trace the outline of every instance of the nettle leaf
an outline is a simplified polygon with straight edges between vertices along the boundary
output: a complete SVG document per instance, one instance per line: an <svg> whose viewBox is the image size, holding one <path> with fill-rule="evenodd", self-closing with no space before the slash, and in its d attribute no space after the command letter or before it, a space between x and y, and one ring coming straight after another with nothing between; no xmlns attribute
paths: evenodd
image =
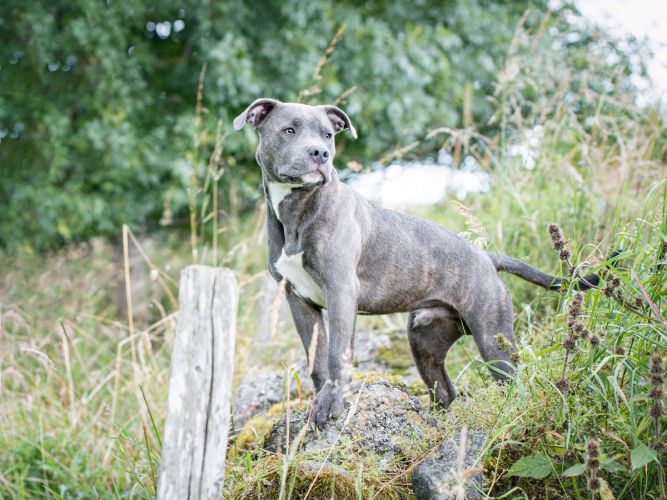
<svg viewBox="0 0 667 500"><path fill-rule="evenodd" d="M644 443L640 443L640 444L631 450L631 465L633 470L640 468L654 460L657 462L657 458L654 451L647 447Z"/></svg>
<svg viewBox="0 0 667 500"><path fill-rule="evenodd" d="M551 463L548 458L542 455L530 455L519 460L513 464L508 473L508 477L522 477L538 479L542 479L547 477L551 473L552 469Z"/></svg>
<svg viewBox="0 0 667 500"><path fill-rule="evenodd" d="M574 477L579 476L585 472L586 466L585 464L577 464L570 467L564 471L562 475L566 477Z"/></svg>
<svg viewBox="0 0 667 500"><path fill-rule="evenodd" d="M609 459L609 460L601 462L601 468L609 472L614 473L622 472L626 470L626 467L623 466L617 462L612 459Z"/></svg>

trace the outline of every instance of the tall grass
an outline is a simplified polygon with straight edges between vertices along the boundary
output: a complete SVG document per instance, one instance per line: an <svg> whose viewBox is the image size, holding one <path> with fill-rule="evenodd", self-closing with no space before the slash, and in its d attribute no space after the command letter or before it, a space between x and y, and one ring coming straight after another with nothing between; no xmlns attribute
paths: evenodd
<svg viewBox="0 0 667 500"><path fill-rule="evenodd" d="M604 61L586 60L587 71L559 59L544 28L529 33L520 25L495 91L499 135L486 136L487 125L465 121L463 129L439 128L424 136L461 159L469 154L495 173L492 192L464 201L469 213L485 228L487 248L527 260L546 270L568 274L569 268L550 247L547 225L555 221L562 228L575 270L607 271L600 289L587 293L575 320L589 332L585 337L570 324L574 290L546 294L514 278L508 278L515 304L519 356L517 379L503 393L488 379L473 345L464 338L447 359L462 394L445 417L448 428L484 426L491 434L483 463L491 480L490 495L589 497L609 487L619 498L657 498L665 495L663 400L655 392L660 376L649 358L667 353L665 247L667 237L665 159L667 155L667 125L657 109L636 107L632 93L595 91L585 79L604 66ZM110 246L99 242L67 249L56 255L0 254L0 481L0 497L145 497L154 495L173 335L176 288L180 268L191 261L231 267L238 273L241 295L235 381L257 365L279 368L304 355L290 324L279 323L270 342L259 352L254 342L265 258L262 210L242 215L233 190L221 192L222 186L235 186L239 176L225 163L224 132L229 126L205 121L203 75L196 102L193 149L185 155L192 166L190 242L168 230L157 236L161 242L142 252L154 279L151 320L135 326L131 306L128 318L117 315L110 284L126 273L113 263ZM371 460L350 467L357 491L375 494L386 484L408 485L410 472L422 455L411 464L398 464L384 472L372 468ZM266 457L256 450L230 459L229 491L243 490L244 476L263 477ZM466 222L455 206L445 205L420 214L459 232ZM536 132L542 139L529 166L514 147ZM289 487L300 460L298 446L291 463L272 462ZM359 328L404 324L403 316L360 320ZM607 260L613 248L624 251L613 267ZM141 246L125 228L126 248ZM408 145L399 155L408 155L418 145ZM477 97L469 90L466 107Z"/></svg>

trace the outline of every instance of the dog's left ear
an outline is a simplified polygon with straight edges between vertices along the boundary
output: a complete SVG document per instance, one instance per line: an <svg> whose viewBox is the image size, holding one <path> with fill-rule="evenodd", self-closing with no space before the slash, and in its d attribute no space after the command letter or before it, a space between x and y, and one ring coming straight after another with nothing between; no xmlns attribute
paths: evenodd
<svg viewBox="0 0 667 500"><path fill-rule="evenodd" d="M334 128L335 134L343 130L348 129L354 139L357 139L357 133L348 116L346 113L337 107L332 105L327 105L323 106L320 106L326 113Z"/></svg>

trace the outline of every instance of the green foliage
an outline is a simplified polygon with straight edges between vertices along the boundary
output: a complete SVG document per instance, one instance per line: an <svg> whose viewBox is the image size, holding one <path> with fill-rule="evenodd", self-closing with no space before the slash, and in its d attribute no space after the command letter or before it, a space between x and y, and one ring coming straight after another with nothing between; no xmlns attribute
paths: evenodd
<svg viewBox="0 0 667 500"><path fill-rule="evenodd" d="M260 270L265 267L261 212L241 213L236 198L251 198L258 177L252 164L252 132L226 135L231 117L260 93L294 100L305 87L310 100L331 100L356 84L345 105L363 135L358 142L343 142L342 159L373 160L388 150L421 139L430 127L451 126L417 145L414 155L427 155L437 148L472 156L495 173L491 193L464 201L488 234L488 249L519 257L552 272L558 271L559 256L548 248L547 223L561 225L573 257L560 271L602 270L612 248L625 251L613 270L621 284L608 294L602 289L588 292L578 319L600 342L577 338L575 350L566 354L562 343L570 334L568 309L573 291L550 295L507 276L514 300L520 361L515 381L507 387L491 382L470 338L457 343L447 361L461 395L442 416L447 433L464 425L490 431L484 470L494 483L492 495L559 496L589 498L589 480L600 480L600 495L634 498L664 497L666 418L651 395L652 353L667 354L665 339L667 214L666 193L667 124L655 109L637 107L627 76L636 46L620 48L603 33L573 29L562 12L544 18L540 2L517 28L525 3L463 0L446 4L393 2L249 4L161 2L159 6L81 1L46 4L10 0L0 12L0 169L0 246L23 246L29 251L0 254L0 439L0 497L148 497L155 493L173 330L173 297L180 267L195 253L237 270L241 288L235 381L252 365L279 368L304 356L291 325L280 325L263 353L255 350ZM108 245L76 245L46 258L31 251L117 231L121 222L153 228L161 218L185 225L190 197L194 200L194 245L189 249L177 231L158 232L150 257L159 270L163 297L153 301L154 319L134 345L115 309L110 286L117 274ZM298 460L288 466L256 449L242 453L240 447L229 455L228 490L254 492L275 487L282 470L296 493L311 486L313 478L301 480ZM343 464L353 475L356 491L409 491L409 475L423 448L416 446L410 459L392 465L392 478L378 471L376 456ZM538 128L543 135L531 169L511 148ZM454 230L464 229L460 213L448 205L421 214ZM348 26L317 81L310 78L327 44L341 24ZM146 22L184 19L185 29L161 39ZM406 324L403 318L359 319L359 328ZM198 77L206 62L203 109L195 109ZM587 443L599 441L599 465L592 461ZM403 369L407 351L388 360ZM220 244L211 246L211 235L220 233ZM214 144L223 138L218 161ZM243 436L247 447L258 436ZM472 119L462 118L469 105Z"/></svg>
<svg viewBox="0 0 667 500"><path fill-rule="evenodd" d="M512 465L507 474L508 477L521 477L537 479L543 479L551 474L552 468L551 464L548 458L542 455L530 455L520 459Z"/></svg>
<svg viewBox="0 0 667 500"><path fill-rule="evenodd" d="M567 7L546 17L546 0L494 2L480 0L352 2L194 2L170 0L154 3L80 0L39 3L8 0L0 13L0 169L0 246L25 246L40 250L98 235L119 235L121 222L149 230L168 223L185 224L188 202L187 187L192 169L199 169L201 153L214 149L210 136L193 145L193 123L201 120L203 129L213 129L220 118L227 133L231 119L253 99L264 94L288 100L332 101L354 87L343 103L362 135L358 142L341 139L339 166L352 159L366 164L395 149L422 138L430 128L462 126L464 110L488 132L498 125L486 124L495 107L485 97L493 92L496 76L505 59L516 26L527 7L531 13L522 20L525 27L553 30L546 43L555 43L565 32L579 35L557 52L557 57L569 57L585 71L591 53L615 54L616 63L599 66L600 71L589 79L595 87L608 81L608 69L614 68L614 80L625 86L632 47L620 49L568 21ZM234 167L221 181L220 208L229 207L232 189L254 191L258 177L252 156L252 132L227 136L220 165ZM315 80L311 79L326 46L340 27L347 28ZM198 76L202 67L207 64L202 112L195 111ZM530 101L541 85L558 86L545 76L534 84L515 89ZM439 145L426 141L416 153L432 154Z"/></svg>

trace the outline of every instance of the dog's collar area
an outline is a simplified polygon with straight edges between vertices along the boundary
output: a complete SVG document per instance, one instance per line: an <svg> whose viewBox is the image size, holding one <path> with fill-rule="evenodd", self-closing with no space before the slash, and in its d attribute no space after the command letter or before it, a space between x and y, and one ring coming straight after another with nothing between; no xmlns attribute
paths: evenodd
<svg viewBox="0 0 667 500"><path fill-rule="evenodd" d="M279 206L283 199L289 195L295 189L297 189L304 186L299 184L276 182L268 182L267 186L269 201L272 207L274 213L279 221L282 222L279 209Z"/></svg>
<svg viewBox="0 0 667 500"><path fill-rule="evenodd" d="M284 199L295 190L300 190L324 186L328 181L323 175L321 180L315 183L299 182L266 181L269 201L278 220L282 222L280 215L279 206Z"/></svg>

